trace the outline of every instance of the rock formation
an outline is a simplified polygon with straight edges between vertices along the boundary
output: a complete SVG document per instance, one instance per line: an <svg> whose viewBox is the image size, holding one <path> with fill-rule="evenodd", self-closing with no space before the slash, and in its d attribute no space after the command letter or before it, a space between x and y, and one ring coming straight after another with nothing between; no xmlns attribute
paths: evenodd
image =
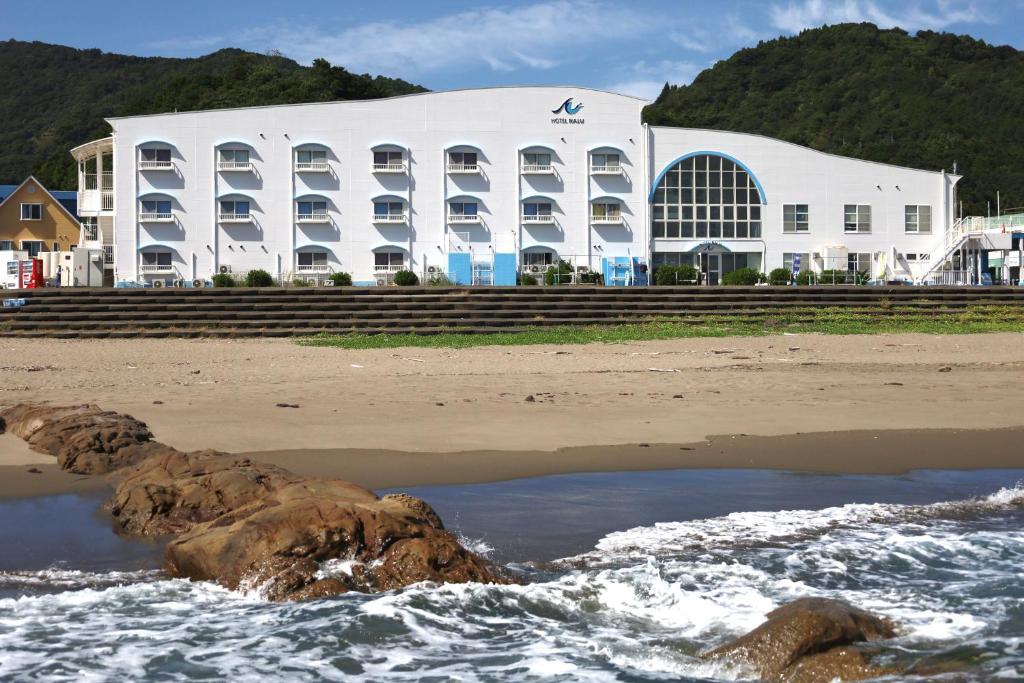
<svg viewBox="0 0 1024 683"><path fill-rule="evenodd" d="M706 654L709 659L730 659L748 664L756 670L761 678L792 683L814 683L832 681L856 681L897 673L894 669L872 665L867 653L854 644L891 638L896 635L894 626L891 622L838 600L819 598L803 598L787 604L769 613L766 622L747 634Z"/></svg>
<svg viewBox="0 0 1024 683"><path fill-rule="evenodd" d="M0 426L25 439L34 450L55 455L63 469L82 474L112 473L119 482L108 506L121 533L148 536L175 535L165 550L165 569L171 576L217 581L230 589L249 588L273 600L322 597L354 590L388 590L419 582L507 582L506 578L482 558L465 549L426 502L404 494L377 497L373 492L342 480L301 477L282 468L215 451L185 453L155 441L145 424L127 415L102 410L92 405L61 407L21 404L0 413Z"/></svg>

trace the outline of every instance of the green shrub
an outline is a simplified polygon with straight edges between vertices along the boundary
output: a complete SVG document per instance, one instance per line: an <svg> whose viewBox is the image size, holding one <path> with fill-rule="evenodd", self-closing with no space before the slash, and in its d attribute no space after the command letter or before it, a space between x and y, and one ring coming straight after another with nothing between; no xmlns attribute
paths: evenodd
<svg viewBox="0 0 1024 683"><path fill-rule="evenodd" d="M527 273L520 273L517 278L517 285L533 286L538 284L538 280L534 275Z"/></svg>
<svg viewBox="0 0 1024 683"><path fill-rule="evenodd" d="M724 274L722 277L722 284L727 285L739 285L748 286L755 285L765 280L764 274L757 270L752 268L742 268Z"/></svg>
<svg viewBox="0 0 1024 683"><path fill-rule="evenodd" d="M350 274L343 272L332 273L329 278L333 283L334 286L352 286L352 279Z"/></svg>
<svg viewBox="0 0 1024 683"><path fill-rule="evenodd" d="M246 287L269 287L275 285L273 276L267 271L260 269L256 269L248 272L245 276L244 282Z"/></svg>
<svg viewBox="0 0 1024 683"><path fill-rule="evenodd" d="M309 287L310 285L308 281L304 278L299 278L297 277L292 279L292 285L295 287Z"/></svg>
<svg viewBox="0 0 1024 683"><path fill-rule="evenodd" d="M792 275L791 271L785 268L775 268L769 274L768 279L770 284L775 285L788 285L792 279Z"/></svg>
<svg viewBox="0 0 1024 683"><path fill-rule="evenodd" d="M856 274L847 270L831 269L824 270L819 274L814 277L817 284L827 285L836 284L853 284L856 280Z"/></svg>
<svg viewBox="0 0 1024 683"><path fill-rule="evenodd" d="M810 270L802 270L795 278L797 285L811 285L814 281L812 273Z"/></svg>
<svg viewBox="0 0 1024 683"><path fill-rule="evenodd" d="M454 284L446 274L442 273L436 273L430 275L427 279L426 286L435 287L447 287L454 286Z"/></svg>
<svg viewBox="0 0 1024 683"><path fill-rule="evenodd" d="M656 268L654 274L654 284L661 285L696 284L698 279L698 273L695 267L691 265L683 265L677 266L663 265Z"/></svg>
<svg viewBox="0 0 1024 683"><path fill-rule="evenodd" d="M236 283L231 274L227 273L219 273L212 276L213 287L220 288L234 287Z"/></svg>
<svg viewBox="0 0 1024 683"><path fill-rule="evenodd" d="M415 286L419 284L419 278L414 272L407 270L402 270L395 273L394 278L394 284L398 286Z"/></svg>
<svg viewBox="0 0 1024 683"><path fill-rule="evenodd" d="M550 266L544 276L545 285L569 284L572 280L573 268L572 264L567 261L559 259L557 266Z"/></svg>
<svg viewBox="0 0 1024 683"><path fill-rule="evenodd" d="M599 272L589 271L590 272L580 273L577 279L577 282L582 284L603 285L603 274Z"/></svg>

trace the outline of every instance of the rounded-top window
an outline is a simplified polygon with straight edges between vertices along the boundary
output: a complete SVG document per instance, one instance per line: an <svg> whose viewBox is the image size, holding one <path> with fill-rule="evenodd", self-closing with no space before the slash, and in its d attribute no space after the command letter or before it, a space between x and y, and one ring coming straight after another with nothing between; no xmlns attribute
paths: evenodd
<svg viewBox="0 0 1024 683"><path fill-rule="evenodd" d="M652 201L652 236L657 239L748 239L761 237L762 198L756 182L743 168L731 160L717 155L706 154L684 158L665 172L654 190Z"/></svg>

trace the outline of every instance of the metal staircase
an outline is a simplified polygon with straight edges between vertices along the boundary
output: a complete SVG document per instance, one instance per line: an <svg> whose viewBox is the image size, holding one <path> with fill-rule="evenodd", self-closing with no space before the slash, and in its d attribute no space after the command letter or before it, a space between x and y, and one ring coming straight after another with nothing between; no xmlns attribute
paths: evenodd
<svg viewBox="0 0 1024 683"><path fill-rule="evenodd" d="M965 217L957 220L949 230L944 232L942 239L928 254L926 261L928 265L926 270L922 271L915 279L915 284L926 284L942 271L949 270L946 268L956 251L962 249L971 239L979 237L984 233L984 223L979 222L976 217ZM948 283L942 282L938 284L966 284L964 283ZM962 271L954 271L958 274Z"/></svg>

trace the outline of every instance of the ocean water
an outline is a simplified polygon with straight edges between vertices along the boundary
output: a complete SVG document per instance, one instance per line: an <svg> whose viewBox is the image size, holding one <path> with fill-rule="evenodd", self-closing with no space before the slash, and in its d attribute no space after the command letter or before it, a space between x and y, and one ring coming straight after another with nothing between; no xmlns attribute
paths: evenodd
<svg viewBox="0 0 1024 683"><path fill-rule="evenodd" d="M709 665L698 654L758 625L774 606L801 596L835 596L894 619L902 628L888 657L906 665L922 660L953 660L966 666L969 680L1024 680L1024 484L1024 471L920 472L901 477L826 476L769 472L704 471L573 475L483 485L416 489L471 544L518 572L526 583L514 586L457 585L421 586L375 595L356 594L306 603L276 604L209 584L166 579L154 568L152 547L115 548L99 542L110 530L97 515L78 514L61 526L61 533L95 534L94 553L74 554L59 564L38 548L20 569L18 540L28 532L5 523L12 504L0 504L0 681L153 681L695 681L742 680L752 675L740 665ZM76 503L56 500L66 514Z"/></svg>

